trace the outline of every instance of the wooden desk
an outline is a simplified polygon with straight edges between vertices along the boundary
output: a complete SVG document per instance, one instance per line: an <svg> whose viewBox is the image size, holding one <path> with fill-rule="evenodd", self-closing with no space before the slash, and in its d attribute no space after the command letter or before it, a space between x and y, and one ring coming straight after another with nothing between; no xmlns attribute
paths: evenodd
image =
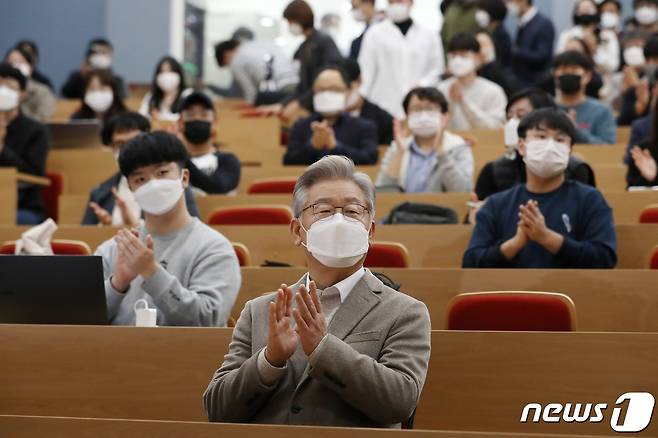
<svg viewBox="0 0 658 438"><path fill-rule="evenodd" d="M243 165L259 165L266 156L274 154L283 150L280 145L280 123L277 117L259 118L220 118L218 123L217 140L220 144L220 151L225 145L225 150L235 153L238 157Z"/></svg>
<svg viewBox="0 0 658 438"><path fill-rule="evenodd" d="M5 226L15 226L17 218L17 207L18 203L17 192L17 173L15 168L1 167L0 170L0 225Z"/></svg>
<svg viewBox="0 0 658 438"><path fill-rule="evenodd" d="M655 286L658 282L658 271L642 270L476 270L450 269L386 269L379 268L372 271L382 273L401 285L401 291L422 301L428 306L433 329L444 329L448 301L459 293L488 291L522 290L566 293L573 299L577 309L578 331L607 332L658 332L658 296L655 292ZM248 267L242 269L242 287L230 315L237 320L246 302L278 287L282 283L292 284L307 272L306 268L266 268Z"/></svg>
<svg viewBox="0 0 658 438"><path fill-rule="evenodd" d="M582 435L517 434L513 433L408 430L395 430L290 426L187 422L103 419L23 416L0 416L0 434L17 438L32 438L36 436L46 436L50 438L105 437L124 436L134 438L169 438L173 437L202 438L218 437L229 438L255 438L259 437L280 438L289 438L297 435L320 438L350 438L356 436L363 438L511 438L519 437L544 438L582 438Z"/></svg>
<svg viewBox="0 0 658 438"><path fill-rule="evenodd" d="M461 268L462 257L470 238L471 227L464 225L380 225L376 227L375 240L401 242L409 249L412 268ZM294 266L305 266L305 257L302 249L293 245L288 226L278 226L224 226L214 227L231 241L245 244L250 251L253 265L259 266L266 260L288 263ZM649 253L658 242L658 225L620 225L616 227L618 246L618 269L647 269ZM62 226L53 234L56 239L76 239L86 241L93 250L104 241L114 236L117 230L111 227L81 226ZM27 227L0 227L0 242L17 239Z"/></svg>
<svg viewBox="0 0 658 438"><path fill-rule="evenodd" d="M524 405L534 402L605 402L611 407L619 395L629 391L658 392L658 375L655 371L658 358L658 334L598 333L451 332L436 331L432 335L432 356L427 379L416 417L416 428L455 431L478 430L526 433L539 432L590 434L608 434L611 409L606 411L606 421L599 423L518 423ZM0 342L5 356L12 360L0 362L0 414L186 421L205 421L200 398L215 369L219 366L231 336L231 329L0 325ZM658 423L654 422L640 435L655 435L658 431Z"/></svg>

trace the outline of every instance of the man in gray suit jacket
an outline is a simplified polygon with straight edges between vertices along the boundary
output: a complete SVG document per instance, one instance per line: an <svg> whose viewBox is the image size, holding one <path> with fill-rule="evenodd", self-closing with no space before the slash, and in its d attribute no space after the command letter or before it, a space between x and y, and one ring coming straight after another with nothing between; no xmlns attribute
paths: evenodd
<svg viewBox="0 0 658 438"><path fill-rule="evenodd" d="M297 283L289 287L283 283L276 293L264 295L247 303L235 327L231 344L222 364L213 377L203 397L206 412L210 421L229 422L396 428L411 416L418 402L425 379L430 355L430 321L425 304L386 286L363 266L369 240L374 232L374 187L368 175L354 172L354 164L343 156L327 156L310 166L298 180L293 195L293 209L295 217L290 226L295 244L305 248L309 270Z"/></svg>

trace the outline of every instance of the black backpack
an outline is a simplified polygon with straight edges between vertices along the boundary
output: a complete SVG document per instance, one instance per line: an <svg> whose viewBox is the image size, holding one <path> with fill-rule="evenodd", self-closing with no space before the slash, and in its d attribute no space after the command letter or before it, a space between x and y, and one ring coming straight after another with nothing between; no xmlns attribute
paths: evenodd
<svg viewBox="0 0 658 438"><path fill-rule="evenodd" d="M382 224L458 224L458 214L452 209L432 204L405 202L394 207L387 217L382 220Z"/></svg>

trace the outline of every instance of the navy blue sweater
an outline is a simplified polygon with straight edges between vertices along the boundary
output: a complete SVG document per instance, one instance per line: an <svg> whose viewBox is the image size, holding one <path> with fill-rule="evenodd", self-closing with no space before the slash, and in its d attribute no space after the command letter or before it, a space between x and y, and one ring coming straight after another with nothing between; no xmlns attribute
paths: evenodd
<svg viewBox="0 0 658 438"><path fill-rule="evenodd" d="M596 269L613 268L617 263L615 229L611 210L600 192L594 188L575 181L568 180L553 192L542 194L530 193L524 184L519 184L505 191L490 196L477 215L477 222L463 260L463 268L549 268ZM519 206L526 203L531 199L536 200L543 215L548 228L563 235L565 239L561 248L555 256L537 243L530 241L517 255L513 260L507 261L500 250L500 246L515 235L517 230Z"/></svg>

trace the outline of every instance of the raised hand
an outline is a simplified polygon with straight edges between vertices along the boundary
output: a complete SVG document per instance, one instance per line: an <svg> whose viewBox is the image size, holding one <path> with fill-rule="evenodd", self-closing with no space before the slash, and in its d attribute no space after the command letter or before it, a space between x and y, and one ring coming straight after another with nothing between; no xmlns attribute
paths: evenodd
<svg viewBox="0 0 658 438"><path fill-rule="evenodd" d="M658 173L657 163L656 162L648 149L642 149L636 146L631 149L631 156L633 160L635 165L643 178L649 181L654 181Z"/></svg>
<svg viewBox="0 0 658 438"><path fill-rule="evenodd" d="M104 209L94 202L89 202L89 206L92 210L96 216L100 224L107 226L112 225L112 215L108 211Z"/></svg>
<svg viewBox="0 0 658 438"><path fill-rule="evenodd" d="M283 367L288 359L293 355L297 348L299 341L299 336L292 326L291 311L293 296L291 289L286 284L282 284L278 290L274 302L269 303L269 325L267 347L265 352L265 356L268 362L274 366L279 367Z"/></svg>
<svg viewBox="0 0 658 438"><path fill-rule="evenodd" d="M309 291L303 284L299 290L295 297L297 308L293 310L293 315L297 325L296 328L303 350L308 357L311 354L326 334L326 319L321 307L315 282L311 281L309 285Z"/></svg>

